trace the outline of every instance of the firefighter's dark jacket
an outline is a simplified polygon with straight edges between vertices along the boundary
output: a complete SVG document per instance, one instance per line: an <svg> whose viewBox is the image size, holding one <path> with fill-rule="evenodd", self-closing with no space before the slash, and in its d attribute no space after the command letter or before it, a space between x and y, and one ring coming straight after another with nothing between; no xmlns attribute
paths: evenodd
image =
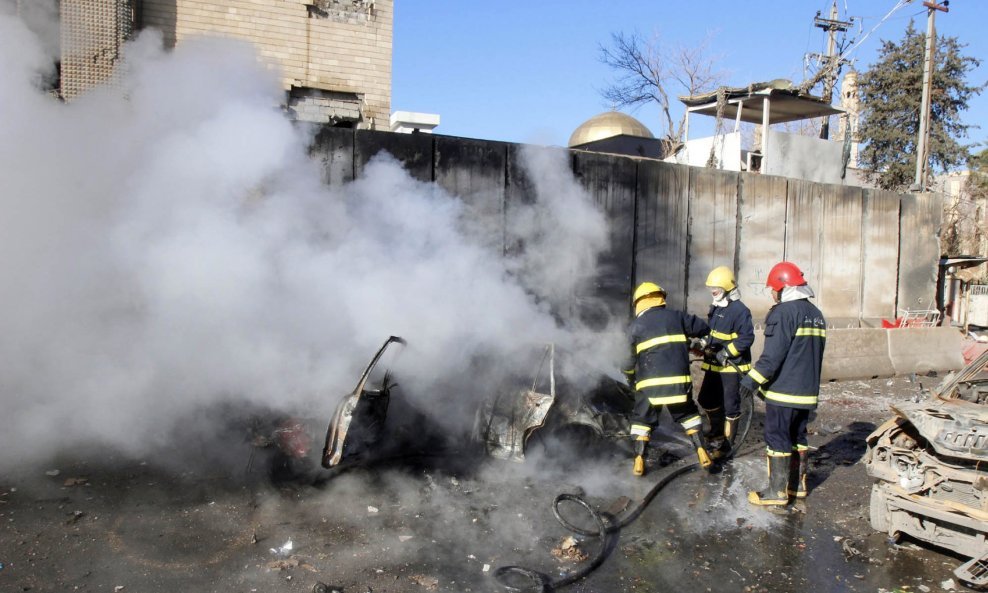
<svg viewBox="0 0 988 593"><path fill-rule="evenodd" d="M727 351L742 372L747 372L751 367L751 356L750 349L754 341L754 329L750 309L739 300L733 300L725 307L711 306L708 315L708 324L710 328L710 345L719 345ZM718 372L736 373L735 368L729 365L722 367L718 365L714 357L707 357L701 366L703 370Z"/></svg>
<svg viewBox="0 0 988 593"><path fill-rule="evenodd" d="M692 383L690 374L689 347L688 340L692 337L701 337L707 334L709 329L706 323L694 315L663 307L653 307L644 311L634 319L629 328L629 338L632 356L624 366L624 372L632 378L636 391L646 396L652 405L667 405L685 403L690 396Z"/></svg>
<svg viewBox="0 0 988 593"><path fill-rule="evenodd" d="M763 352L748 375L759 385L766 402L781 406L803 409L813 409L817 407L822 363L826 337L826 322L820 310L805 298L777 304L769 312L766 318L765 343Z"/></svg>

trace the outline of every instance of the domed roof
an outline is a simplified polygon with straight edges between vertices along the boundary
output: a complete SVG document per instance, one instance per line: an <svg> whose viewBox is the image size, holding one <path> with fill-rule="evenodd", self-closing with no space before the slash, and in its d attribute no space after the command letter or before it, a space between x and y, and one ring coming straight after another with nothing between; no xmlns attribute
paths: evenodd
<svg viewBox="0 0 988 593"><path fill-rule="evenodd" d="M578 127L571 136L568 143L569 147L579 146L587 143L620 135L625 135L648 138L654 138L649 129L636 119L626 114L615 111L609 111L597 115L589 119Z"/></svg>

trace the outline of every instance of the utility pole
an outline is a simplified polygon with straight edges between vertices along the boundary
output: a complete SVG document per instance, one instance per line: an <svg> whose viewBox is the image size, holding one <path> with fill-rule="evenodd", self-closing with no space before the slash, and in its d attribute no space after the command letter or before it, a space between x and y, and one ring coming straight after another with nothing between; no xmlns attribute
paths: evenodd
<svg viewBox="0 0 988 593"><path fill-rule="evenodd" d="M942 4L928 1L922 2L928 11L928 20L926 38L926 46L924 58L922 96L919 127L917 142L916 167L916 175L913 190L918 191L925 191L927 172L929 145L929 136L930 100L934 62L935 36L935 15L937 11L948 12L949 0L944 0Z"/></svg>
<svg viewBox="0 0 988 593"><path fill-rule="evenodd" d="M834 0L831 10L829 19L821 18L819 11L814 19L814 26L828 32L828 40L826 58L824 67L825 71L823 100L829 105L833 97L833 91L841 60L835 55L836 47L836 32L846 32L852 23L838 20L838 10L836 0ZM829 139L830 116L824 117L821 127L820 138Z"/></svg>

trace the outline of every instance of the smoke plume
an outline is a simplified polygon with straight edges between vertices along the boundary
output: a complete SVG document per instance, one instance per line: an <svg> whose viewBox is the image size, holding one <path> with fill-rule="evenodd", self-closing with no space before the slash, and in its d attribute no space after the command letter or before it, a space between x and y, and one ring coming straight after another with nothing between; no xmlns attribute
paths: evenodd
<svg viewBox="0 0 988 593"><path fill-rule="evenodd" d="M4 213L0 221L0 467L41 460L60 450L94 442L138 455L169 445L174 424L219 401L303 411L326 417L380 343L392 333L409 339L405 383L428 411L454 423L443 411L455 399L461 412L475 398L466 371L479 360L510 360L521 341L554 341L575 346L607 368L615 345L611 337L582 330L578 323L560 324L552 312L593 274L595 258L605 242L606 221L572 177L563 159L538 151L525 164L538 197L511 227L527 247L508 258L466 229L463 203L437 186L412 179L387 153L376 156L354 183L333 187L322 186L317 165L307 156L310 132L289 122L278 107L282 93L276 74L261 65L249 44L217 39L189 40L164 53L159 36L147 31L127 47L119 84L94 90L69 104L59 103L38 86L52 71L52 47L9 10L0 12L0 199ZM458 394L435 387L459 384Z"/></svg>

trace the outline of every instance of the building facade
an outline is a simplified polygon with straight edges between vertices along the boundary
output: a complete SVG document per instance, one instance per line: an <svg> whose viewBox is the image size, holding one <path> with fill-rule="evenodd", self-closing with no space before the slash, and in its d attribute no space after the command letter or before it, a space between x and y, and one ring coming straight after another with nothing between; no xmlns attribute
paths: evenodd
<svg viewBox="0 0 988 593"><path fill-rule="evenodd" d="M390 126L391 78L394 0L60 0L61 52L59 94L68 101L96 85L112 82L123 43L141 28L160 29L168 48L195 36L208 35L236 38L252 42L264 62L280 70L285 94L284 105L294 119L344 127L387 130Z"/></svg>

